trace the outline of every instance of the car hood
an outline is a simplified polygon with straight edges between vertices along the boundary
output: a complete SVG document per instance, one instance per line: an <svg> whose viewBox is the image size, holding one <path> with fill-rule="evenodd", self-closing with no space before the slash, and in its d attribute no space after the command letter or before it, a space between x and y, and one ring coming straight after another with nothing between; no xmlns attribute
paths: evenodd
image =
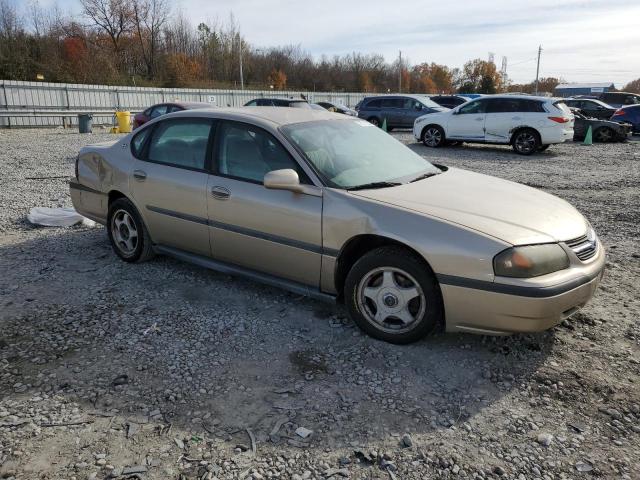
<svg viewBox="0 0 640 480"><path fill-rule="evenodd" d="M520 245L564 241L580 237L586 233L588 224L584 217L566 201L531 187L481 174L451 168L441 174L423 180L394 187L351 192L352 194L446 220L489 235L514 245Z"/></svg>

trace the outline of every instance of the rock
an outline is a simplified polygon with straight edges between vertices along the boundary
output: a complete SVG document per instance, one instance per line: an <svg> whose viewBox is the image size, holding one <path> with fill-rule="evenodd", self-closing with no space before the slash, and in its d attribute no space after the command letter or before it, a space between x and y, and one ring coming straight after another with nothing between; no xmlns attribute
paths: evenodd
<svg viewBox="0 0 640 480"><path fill-rule="evenodd" d="M183 440L182 440L178 438L174 438L174 441L178 448L182 450L185 448L185 444L184 444Z"/></svg>
<svg viewBox="0 0 640 480"><path fill-rule="evenodd" d="M401 446L404 448L410 448L413 446L413 442L411 436L408 434L404 434L402 437L401 442Z"/></svg>
<svg viewBox="0 0 640 480"><path fill-rule="evenodd" d="M304 439L308 438L313 432L313 431L308 429L304 427L299 427L295 430L295 434Z"/></svg>
<svg viewBox="0 0 640 480"><path fill-rule="evenodd" d="M537 436L536 440L538 443L546 447L547 447L552 443L553 439L554 438L552 434L546 433L541 433Z"/></svg>
<svg viewBox="0 0 640 480"><path fill-rule="evenodd" d="M589 463L582 461L578 461L575 465L576 470L579 472L589 472L593 470L593 466Z"/></svg>
<svg viewBox="0 0 640 480"><path fill-rule="evenodd" d="M506 474L506 471L500 466L495 466L493 469L493 473L499 476L502 476Z"/></svg>
<svg viewBox="0 0 640 480"><path fill-rule="evenodd" d="M334 468L330 468L326 470L325 470L324 474L326 478L330 478L334 476L349 477L349 473L348 469L344 468L340 469Z"/></svg>
<svg viewBox="0 0 640 480"><path fill-rule="evenodd" d="M138 474L142 474L147 472L147 468L145 466L139 465L134 465L136 466L132 466L123 468L122 473L123 476L130 475Z"/></svg>

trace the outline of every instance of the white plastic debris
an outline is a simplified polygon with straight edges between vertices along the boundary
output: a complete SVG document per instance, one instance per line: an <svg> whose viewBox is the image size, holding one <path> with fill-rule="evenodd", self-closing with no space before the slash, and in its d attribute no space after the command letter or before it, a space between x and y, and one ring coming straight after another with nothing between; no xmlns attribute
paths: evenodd
<svg viewBox="0 0 640 480"><path fill-rule="evenodd" d="M60 208L38 207L31 208L27 217L28 221L33 224L46 226L59 227L66 227L81 223L86 226L94 226L95 222L79 214L72 208Z"/></svg>
<svg viewBox="0 0 640 480"><path fill-rule="evenodd" d="M312 430L310 430L304 427L298 427L295 432L295 434L296 434L302 438L306 439L308 437L313 433Z"/></svg>

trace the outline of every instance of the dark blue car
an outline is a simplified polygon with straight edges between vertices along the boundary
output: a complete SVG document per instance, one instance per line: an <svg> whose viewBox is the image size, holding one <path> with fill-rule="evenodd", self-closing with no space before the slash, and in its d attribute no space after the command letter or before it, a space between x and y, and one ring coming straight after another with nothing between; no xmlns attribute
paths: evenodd
<svg viewBox="0 0 640 480"><path fill-rule="evenodd" d="M631 105L622 107L617 109L611 118L612 121L619 122L624 122L631 123L633 132L640 133L640 104L636 105Z"/></svg>

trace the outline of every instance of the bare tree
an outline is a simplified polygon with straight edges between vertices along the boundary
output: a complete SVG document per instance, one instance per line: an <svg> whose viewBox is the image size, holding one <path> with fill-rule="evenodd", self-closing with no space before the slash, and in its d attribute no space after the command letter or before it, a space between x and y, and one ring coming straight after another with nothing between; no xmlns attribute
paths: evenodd
<svg viewBox="0 0 640 480"><path fill-rule="evenodd" d="M121 48L121 38L131 30L132 24L132 12L127 0L79 0L83 8L84 15L90 18L96 26L103 30L109 37L112 43L115 52L120 54Z"/></svg>
<svg viewBox="0 0 640 480"><path fill-rule="evenodd" d="M142 56L146 66L148 78L152 78L156 69L156 60L162 28L167 21L170 14L170 8L166 0L134 0L133 5L133 21L135 30L140 46Z"/></svg>

